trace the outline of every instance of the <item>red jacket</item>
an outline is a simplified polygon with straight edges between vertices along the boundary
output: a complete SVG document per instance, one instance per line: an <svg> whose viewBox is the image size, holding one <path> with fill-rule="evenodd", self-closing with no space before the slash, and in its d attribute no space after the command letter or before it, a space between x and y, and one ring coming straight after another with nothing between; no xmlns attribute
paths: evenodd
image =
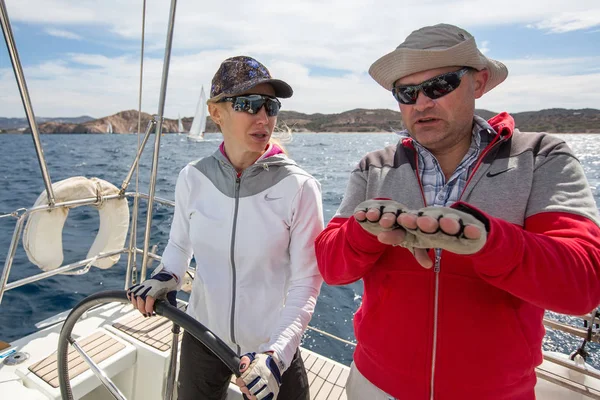
<svg viewBox="0 0 600 400"><path fill-rule="evenodd" d="M351 214L360 201L372 198L392 198L415 210L424 206L415 172L414 150L408 141L367 155L353 172L340 210L316 240L317 261L326 284L341 285L364 279L363 303L353 319L358 344L354 356L355 365L368 380L387 393L400 399L430 399L432 387L435 400L465 399L534 400L535 367L542 362L541 344L545 332L542 322L544 309L579 315L589 312L600 303L600 234L595 203L580 165L563 142L549 135L513 133L506 113L489 121L500 134L483 155L462 196L463 203L477 208L489 219L490 227L486 244L480 252L469 257L442 251L439 267L428 270L421 267L406 249L384 245L360 227Z"/></svg>

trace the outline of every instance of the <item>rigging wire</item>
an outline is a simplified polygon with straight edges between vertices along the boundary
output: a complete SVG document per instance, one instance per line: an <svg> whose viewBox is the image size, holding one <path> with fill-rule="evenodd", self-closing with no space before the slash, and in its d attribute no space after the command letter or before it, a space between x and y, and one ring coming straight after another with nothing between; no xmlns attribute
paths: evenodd
<svg viewBox="0 0 600 400"><path fill-rule="evenodd" d="M142 103L143 81L144 52L145 38L146 3L146 0L143 0L142 15L141 38L140 72L138 102L138 114L137 137L137 148L139 149L141 141L141 121ZM135 250L137 247L137 222L139 211L138 202L139 204L139 197L135 196L133 200L135 204L132 219L132 225L131 236L132 246ZM137 284L137 251L133 251L132 258L132 266L130 278L132 284ZM139 162L135 169L135 192L139 194Z"/></svg>
<svg viewBox="0 0 600 400"><path fill-rule="evenodd" d="M322 335L327 336L334 339L351 346L356 347L357 343L352 342L341 338L327 332L311 326L310 325L306 328L312 330Z"/></svg>

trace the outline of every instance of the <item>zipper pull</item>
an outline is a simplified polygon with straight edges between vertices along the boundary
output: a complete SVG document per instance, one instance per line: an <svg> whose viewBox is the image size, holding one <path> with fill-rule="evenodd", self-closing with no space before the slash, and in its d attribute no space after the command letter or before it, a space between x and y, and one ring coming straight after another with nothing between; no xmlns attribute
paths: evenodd
<svg viewBox="0 0 600 400"><path fill-rule="evenodd" d="M441 260L441 254L438 254L437 248L436 250L436 254L435 258L434 271L435 273L439 273L440 272Z"/></svg>

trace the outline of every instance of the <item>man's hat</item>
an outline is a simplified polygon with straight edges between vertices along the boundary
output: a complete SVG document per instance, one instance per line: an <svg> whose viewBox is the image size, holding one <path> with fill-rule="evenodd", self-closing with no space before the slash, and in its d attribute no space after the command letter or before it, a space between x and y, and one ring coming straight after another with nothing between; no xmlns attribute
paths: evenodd
<svg viewBox="0 0 600 400"><path fill-rule="evenodd" d="M382 57L371 65L369 72L373 79L386 89L391 90L398 79L415 73L437 68L452 66L463 67L471 67L477 70L488 69L489 77L484 91L487 92L505 80L508 74L506 66L498 61L487 58L478 49L474 37L463 29L449 24L439 24L434 26L428 26L412 32L394 51Z"/></svg>
<svg viewBox="0 0 600 400"><path fill-rule="evenodd" d="M270 74L266 67L251 57L245 56L237 56L229 58L222 62L219 68L213 77L210 94L209 102L215 102L224 97L238 95L262 83L268 83L274 88L276 97L281 98L288 98L292 96L293 91L289 84L281 80L276 79L272 79Z"/></svg>

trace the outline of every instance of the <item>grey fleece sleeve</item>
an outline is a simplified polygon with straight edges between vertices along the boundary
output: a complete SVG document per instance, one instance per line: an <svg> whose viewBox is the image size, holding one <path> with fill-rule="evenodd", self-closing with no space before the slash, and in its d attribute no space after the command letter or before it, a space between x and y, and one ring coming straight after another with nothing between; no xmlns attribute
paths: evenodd
<svg viewBox="0 0 600 400"><path fill-rule="evenodd" d="M562 142L548 153L541 153L536 158L532 189L528 203L525 218L527 218L542 212L565 212L583 216L593 221L598 225L598 210L592 193L579 160L573 155L567 144Z"/></svg>
<svg viewBox="0 0 600 400"><path fill-rule="evenodd" d="M366 195L367 183L366 176L367 172L363 171L359 168L356 168L351 174L341 203L334 217L349 218L352 216L357 205L366 200Z"/></svg>

